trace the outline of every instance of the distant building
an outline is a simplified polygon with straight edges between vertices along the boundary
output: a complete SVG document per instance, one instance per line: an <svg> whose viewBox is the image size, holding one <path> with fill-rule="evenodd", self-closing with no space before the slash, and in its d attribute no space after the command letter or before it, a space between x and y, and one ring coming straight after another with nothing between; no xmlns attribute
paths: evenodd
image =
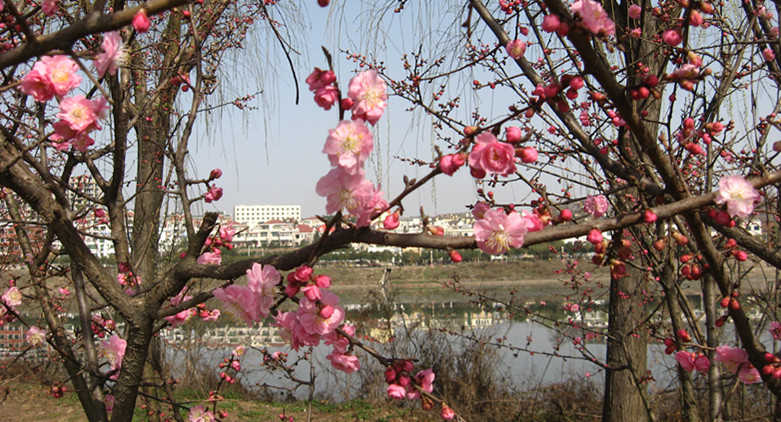
<svg viewBox="0 0 781 422"><path fill-rule="evenodd" d="M301 209L300 205L238 205L234 207L234 219L237 223L252 225L266 222L270 220L291 220L297 222L301 220Z"/></svg>

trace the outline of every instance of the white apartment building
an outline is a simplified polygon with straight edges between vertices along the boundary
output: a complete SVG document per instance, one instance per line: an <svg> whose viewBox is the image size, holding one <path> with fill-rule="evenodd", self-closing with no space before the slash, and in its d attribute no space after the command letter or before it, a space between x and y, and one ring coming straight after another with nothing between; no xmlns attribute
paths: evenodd
<svg viewBox="0 0 781 422"><path fill-rule="evenodd" d="M252 225L266 222L270 220L288 220L301 221L301 205L238 205L234 207L233 219L238 223Z"/></svg>

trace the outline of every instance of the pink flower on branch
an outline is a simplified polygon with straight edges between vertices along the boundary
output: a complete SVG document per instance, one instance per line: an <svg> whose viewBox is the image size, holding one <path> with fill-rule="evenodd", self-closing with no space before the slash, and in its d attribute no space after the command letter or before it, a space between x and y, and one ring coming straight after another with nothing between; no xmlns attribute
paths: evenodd
<svg viewBox="0 0 781 422"><path fill-rule="evenodd" d="M56 116L65 122L72 131L79 132L97 129L102 129L98 123L98 119L103 110L105 99L101 100L88 100L82 95L78 95L71 97L66 97L60 104L60 111Z"/></svg>
<svg viewBox="0 0 781 422"><path fill-rule="evenodd" d="M306 297L301 298L297 313L300 324L307 333L321 335L327 334L333 331L343 322L345 314L344 310L339 306L339 298L334 294L328 291L321 291L321 296L320 305Z"/></svg>
<svg viewBox="0 0 781 422"><path fill-rule="evenodd" d="M46 331L36 326L31 326L28 330L26 334L25 339L27 343L34 347L38 347L42 345L46 340Z"/></svg>
<svg viewBox="0 0 781 422"><path fill-rule="evenodd" d="M526 42L519 40L511 40L506 45L506 49L507 53L512 59L517 60L524 56L527 46Z"/></svg>
<svg viewBox="0 0 781 422"><path fill-rule="evenodd" d="M388 97L384 80L374 70L370 70L359 73L351 79L348 88L348 96L354 103L352 109L352 115L353 119L363 119L374 126L382 115L386 106L386 101Z"/></svg>
<svg viewBox="0 0 781 422"><path fill-rule="evenodd" d="M231 285L224 288L218 288L213 291L213 295L224 303L227 311L235 317L243 320L250 326L269 314L262 315L260 305L258 300L258 296L247 287L235 285Z"/></svg>
<svg viewBox="0 0 781 422"><path fill-rule="evenodd" d="M370 202L375 193L372 183L365 179L363 169L355 173L350 173L342 167L337 167L319 180L316 186L316 191L318 195L327 197L326 212L331 213L335 213L343 209L345 209L352 214L357 214L364 208L363 205Z"/></svg>
<svg viewBox="0 0 781 422"><path fill-rule="evenodd" d="M327 70L323 70L316 67L314 71L307 77L305 81L309 86L310 91L317 91L322 88L332 84L336 81L336 76L333 71Z"/></svg>
<svg viewBox="0 0 781 422"><path fill-rule="evenodd" d="M338 122L337 128L329 130L329 135L322 153L327 154L332 166L341 167L349 174L357 174L361 169L363 164L373 149L373 137L364 123L360 121L345 121Z"/></svg>
<svg viewBox="0 0 781 422"><path fill-rule="evenodd" d="M584 28L588 31L596 35L615 35L615 25L604 10L599 2L592 0L578 0L571 5L571 11L579 17Z"/></svg>
<svg viewBox="0 0 781 422"><path fill-rule="evenodd" d="M257 300L260 310L260 314L264 317L268 316L271 308L275 302L276 292L276 287L281 281L281 274L271 265L260 266L262 264L254 263L251 269L247 270L248 283L248 287L253 293L257 295Z"/></svg>
<svg viewBox="0 0 781 422"><path fill-rule="evenodd" d="M123 65L127 58L126 48L122 41L120 34L116 30L105 34L102 44L103 53L99 53L93 62L99 77L103 77L107 73L111 75L116 74L118 67Z"/></svg>
<svg viewBox="0 0 781 422"><path fill-rule="evenodd" d="M747 217L751 215L754 209L754 203L760 199L760 194L743 176L737 175L722 177L719 182L719 190L714 200L717 204L726 204L727 211L731 217Z"/></svg>
<svg viewBox="0 0 781 422"><path fill-rule="evenodd" d="M489 132L483 132L475 137L476 143L469 155L468 160L470 167L483 171L490 174L497 174L501 176L508 176L516 171L515 160L515 150L512 145L503 142L499 142L495 136Z"/></svg>
<svg viewBox="0 0 781 422"><path fill-rule="evenodd" d="M352 373L360 369L360 362L356 356L339 353L335 352L326 356L328 360L330 360L333 367L344 372L348 374Z"/></svg>
<svg viewBox="0 0 781 422"><path fill-rule="evenodd" d="M500 209L492 209L485 212L484 217L476 222L473 227L475 239L479 249L489 254L498 255L503 253L511 248L518 248L522 246L524 241L524 236L527 232L527 224L518 213L512 211L509 215Z"/></svg>
<svg viewBox="0 0 781 422"><path fill-rule="evenodd" d="M46 75L51 83L55 95L59 97L63 96L80 85L82 78L76 73L79 68L77 63L65 55L56 55L54 56L44 56L39 60L45 67L46 71Z"/></svg>
<svg viewBox="0 0 781 422"><path fill-rule="evenodd" d="M110 366L111 370L117 370L121 368L122 360L124 356L127 344L127 341L115 334L110 337L110 339L101 343L101 348L100 355L107 360Z"/></svg>
<svg viewBox="0 0 781 422"><path fill-rule="evenodd" d="M584 202L584 209L587 213L592 215L596 218L600 218L608 211L609 207L608 201L604 195L591 196L589 195Z"/></svg>

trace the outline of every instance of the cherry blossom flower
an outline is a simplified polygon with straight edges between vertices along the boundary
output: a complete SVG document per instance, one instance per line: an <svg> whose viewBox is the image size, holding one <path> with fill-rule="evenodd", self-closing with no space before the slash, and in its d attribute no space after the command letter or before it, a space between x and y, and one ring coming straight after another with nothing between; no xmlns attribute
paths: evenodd
<svg viewBox="0 0 781 422"><path fill-rule="evenodd" d="M11 307L19 306L22 302L23 296L19 289L15 286L8 288L8 290L2 295L2 299L5 304Z"/></svg>
<svg viewBox="0 0 781 422"><path fill-rule="evenodd" d="M221 265L221 253L219 249L217 249L212 252L205 252L197 258L197 263L203 265Z"/></svg>
<svg viewBox="0 0 781 422"><path fill-rule="evenodd" d="M56 116L67 123L70 129L76 132L82 131L90 127L97 122L98 117L91 101L87 99L82 95L65 98L60 104L60 112Z"/></svg>
<svg viewBox="0 0 781 422"><path fill-rule="evenodd" d="M400 385L393 383L395 384L390 384L387 388L388 397L397 400L401 400L405 398L406 394L406 388Z"/></svg>
<svg viewBox="0 0 781 422"><path fill-rule="evenodd" d="M706 355L699 353L694 360L694 368L698 371L703 373L708 371L710 367L710 361Z"/></svg>
<svg viewBox="0 0 781 422"><path fill-rule="evenodd" d="M759 372L753 365L749 364L744 364L738 372L738 377L741 382L745 384L754 384L762 382L761 376Z"/></svg>
<svg viewBox="0 0 781 422"><path fill-rule="evenodd" d="M326 141L323 153L327 154L332 166L338 166L343 168L349 174L357 174L373 149L373 137L366 126L362 121L349 121L345 120L338 123L336 129L329 129L329 135Z"/></svg>
<svg viewBox="0 0 781 422"><path fill-rule="evenodd" d="M485 214L490 208L486 202L482 201L478 201L473 207L472 211L472 215L473 215L475 219L483 219Z"/></svg>
<svg viewBox="0 0 781 422"><path fill-rule="evenodd" d="M42 345L46 340L46 331L36 326L30 326L26 334L25 339L27 343L34 347L38 347Z"/></svg>
<svg viewBox="0 0 781 422"><path fill-rule="evenodd" d="M543 31L551 33L556 32L559 28L561 24L560 19L558 15L552 14L548 14L543 18L542 27Z"/></svg>
<svg viewBox="0 0 781 422"><path fill-rule="evenodd" d="M681 43L683 39L680 30L676 29L670 29L663 32L662 36L662 40L666 43L672 46L675 46Z"/></svg>
<svg viewBox="0 0 781 422"><path fill-rule="evenodd" d="M127 344L127 341L121 338L117 334L113 334L108 341L101 342L101 348L100 355L107 360L110 366L111 370L117 370L121 368L122 360L124 356Z"/></svg>
<svg viewBox="0 0 781 422"><path fill-rule="evenodd" d="M605 196L601 195L593 196L589 195L584 202L584 211L596 218L600 218L608 211L609 205L607 200Z"/></svg>
<svg viewBox="0 0 781 422"><path fill-rule="evenodd" d="M333 71L327 70L323 70L316 67L314 71L307 77L305 81L309 86L310 91L314 92L326 86L333 84L336 80L336 76Z"/></svg>
<svg viewBox="0 0 781 422"><path fill-rule="evenodd" d="M596 245L600 243L602 243L603 239L602 232L598 229L595 228L590 230L587 236L586 240L590 243L594 245Z"/></svg>
<svg viewBox="0 0 781 422"><path fill-rule="evenodd" d="M297 311L298 319L301 325L307 333L323 335L333 331L343 322L345 314L344 310L338 305L339 299L336 295L328 291L321 291L321 306L306 297L301 298L299 305L299 310Z"/></svg>
<svg viewBox="0 0 781 422"><path fill-rule="evenodd" d="M352 115L353 119L363 119L374 126L382 115L386 106L386 101L388 97L384 80L373 70L368 70L357 74L349 83L347 97L353 100Z"/></svg>
<svg viewBox="0 0 781 422"><path fill-rule="evenodd" d="M497 174L502 176L506 176L516 171L515 160L515 150L512 145L503 142L499 142L495 136L490 132L483 132L475 137L476 143L469 155L468 159L470 167L485 171L486 173Z"/></svg>
<svg viewBox="0 0 781 422"><path fill-rule="evenodd" d="M599 2L592 0L578 0L570 6L572 12L581 18L583 27L590 32L596 35L615 35L615 24L608 16Z"/></svg>
<svg viewBox="0 0 781 422"><path fill-rule="evenodd" d="M281 281L281 276L277 270L271 265L260 266L262 264L254 263L251 269L247 270L248 283L248 287L253 293L257 295L257 303L260 308L259 312L262 317L268 316L271 308L275 301L276 291L276 287Z"/></svg>
<svg viewBox="0 0 781 422"><path fill-rule="evenodd" d="M516 60L520 59L524 55L527 48L526 42L519 40L511 40L506 45L506 50L508 55L512 58Z"/></svg>
<svg viewBox="0 0 781 422"><path fill-rule="evenodd" d="M352 373L360 369L360 362L356 356L338 353L334 352L326 356L327 359L330 360L333 367L344 372L348 374Z"/></svg>
<svg viewBox="0 0 781 422"><path fill-rule="evenodd" d="M181 311L176 314L169 316L163 318L171 324L172 329L182 325L188 321L192 316L196 314L196 310L194 308L190 308ZM186 294L188 288L184 288L180 293L170 299L170 306L176 306L185 301L192 299L192 296Z"/></svg>
<svg viewBox="0 0 781 422"><path fill-rule="evenodd" d="M633 19L640 19L641 14L642 10L642 7L636 4L632 4L628 9L628 16Z"/></svg>
<svg viewBox="0 0 781 422"><path fill-rule="evenodd" d="M258 296L247 287L235 285L231 285L224 288L218 288L213 291L213 295L224 303L228 312L238 319L242 319L250 326L261 319L261 311L258 300Z"/></svg>
<svg viewBox="0 0 781 422"><path fill-rule="evenodd" d="M439 166L442 172L448 175L452 175L462 166L463 166L466 160L466 155L462 153L452 154L445 155L441 157Z"/></svg>
<svg viewBox="0 0 781 422"><path fill-rule="evenodd" d="M451 420L455 418L455 413L452 408L443 403L441 407L440 417L444 420Z"/></svg>
<svg viewBox="0 0 781 422"><path fill-rule="evenodd" d="M337 167L319 180L316 186L316 191L318 195L327 197L326 212L331 213L335 213L345 208L349 212L354 214L360 212L364 204L369 202L375 193L373 184L365 179L363 169L353 174L341 167Z"/></svg>
<svg viewBox="0 0 781 422"><path fill-rule="evenodd" d="M274 316L275 321L272 325L280 328L278 331L279 336L289 343L292 349L298 351L301 346L316 346L319 342L321 337L317 334L310 334L304 329L300 323L296 312L281 312Z"/></svg>
<svg viewBox="0 0 781 422"><path fill-rule="evenodd" d="M127 58L127 54L126 47L123 43L120 35L118 31L113 31L105 34L102 44L103 53L99 53L93 63L97 71L99 77L103 77L107 73L111 75L115 75L119 66L123 65Z"/></svg>
<svg viewBox="0 0 781 422"><path fill-rule="evenodd" d="M362 203L358 209L350 212L357 217L356 224L357 227L364 227L369 225L373 216L378 215L388 208L388 204L383 195L383 191L371 185L373 191L367 197L366 201Z"/></svg>
<svg viewBox="0 0 781 422"><path fill-rule="evenodd" d="M387 230L395 230L399 225L399 221L400 215L398 211L387 215L383 222L383 227Z"/></svg>
<svg viewBox="0 0 781 422"><path fill-rule="evenodd" d="M339 93L336 87L332 85L328 85L317 90L314 95L314 100L317 105L321 107L326 111L331 109L338 99Z"/></svg>
<svg viewBox="0 0 781 422"><path fill-rule="evenodd" d="M53 88L55 96L63 96L80 85L82 78L76 73L79 68L75 61L64 55L56 55L54 56L43 56L40 60L45 67L47 76Z"/></svg>
<svg viewBox="0 0 781 422"><path fill-rule="evenodd" d="M48 77L46 65L43 62L39 61L34 64L33 69L24 76L21 81L20 90L27 95L32 95L35 100L39 102L45 102L53 98L55 94L53 85Z"/></svg>
<svg viewBox="0 0 781 422"><path fill-rule="evenodd" d="M207 192L204 197L204 202L209 203L220 200L223 195L223 189L215 186L210 186L208 191Z"/></svg>
<svg viewBox="0 0 781 422"><path fill-rule="evenodd" d="M717 354L715 358L715 361L723 363L727 370L734 374L740 369L740 367L747 363L748 359L748 353L741 348L728 346L720 346L716 348Z"/></svg>
<svg viewBox="0 0 781 422"><path fill-rule="evenodd" d="M526 224L518 213L512 211L509 215L500 209L492 209L485 212L484 218L480 219L476 221L473 228L476 241L479 249L487 253L497 255L504 253L512 247L517 248L523 246L524 236L527 232L527 228Z"/></svg>
<svg viewBox="0 0 781 422"><path fill-rule="evenodd" d="M675 359L683 369L687 372L692 372L694 369L694 360L691 353L684 351L678 351L675 355Z"/></svg>
<svg viewBox="0 0 781 422"><path fill-rule="evenodd" d="M739 175L721 177L719 184L719 190L714 200L715 203L720 204L726 203L727 211L731 217L747 217L751 215L754 209L754 202L760 200L760 194L743 176Z"/></svg>
<svg viewBox="0 0 781 422"><path fill-rule="evenodd" d="M326 345L333 345L334 351L340 353L344 354L346 353L350 343L348 338L344 336L335 330L322 336L322 338ZM355 327L349 324L345 324L342 329L345 333L351 336L355 336Z"/></svg>
<svg viewBox="0 0 781 422"><path fill-rule="evenodd" d="M205 409L203 405L198 405L191 408L188 417L188 422L212 422L217 421L213 412Z"/></svg>
<svg viewBox="0 0 781 422"><path fill-rule="evenodd" d="M433 383L435 376L431 368L424 370L417 373L414 378L417 385L420 389L430 394L433 390ZM407 398L411 400L420 398L420 391L415 388L407 388Z"/></svg>
<svg viewBox="0 0 781 422"><path fill-rule="evenodd" d="M536 162L538 158L538 152L535 148L531 147L524 147L520 150L519 157L522 162L528 164Z"/></svg>

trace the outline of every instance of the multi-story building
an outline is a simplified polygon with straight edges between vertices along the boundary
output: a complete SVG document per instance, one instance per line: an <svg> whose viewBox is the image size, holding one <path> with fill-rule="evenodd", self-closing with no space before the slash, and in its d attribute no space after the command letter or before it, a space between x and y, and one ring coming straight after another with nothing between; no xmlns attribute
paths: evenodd
<svg viewBox="0 0 781 422"><path fill-rule="evenodd" d="M297 221L301 221L301 209L300 205L238 205L234 207L234 220L239 223L251 225L262 223L272 220Z"/></svg>

